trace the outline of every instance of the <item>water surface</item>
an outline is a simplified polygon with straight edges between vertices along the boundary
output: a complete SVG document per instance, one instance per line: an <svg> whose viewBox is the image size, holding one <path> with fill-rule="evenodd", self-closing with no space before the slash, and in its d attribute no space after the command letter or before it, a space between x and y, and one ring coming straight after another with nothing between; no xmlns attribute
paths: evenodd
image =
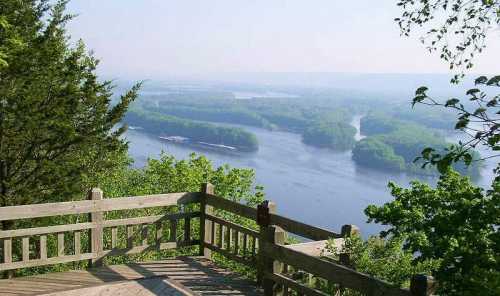
<svg viewBox="0 0 500 296"><path fill-rule="evenodd" d="M340 152L312 147L302 143L300 135L286 132L266 130L258 128L244 127L256 135L259 141L259 150L253 154L227 155L209 151L203 151L162 141L155 137L144 134L137 130L129 130L125 137L130 141L129 152L135 160L135 166L143 166L149 157L157 157L162 150L180 159L188 158L192 152L204 154L216 165L229 164L234 167L255 168L257 183L265 188L266 198L277 203L278 212L304 222L338 231L343 224L354 224L359 226L365 235L373 234L381 230L380 226L366 223L366 218L363 213L363 209L370 204L382 204L392 199L386 186L390 180L405 186L416 177L401 173L393 173L358 167L352 160L350 151ZM478 182L485 186L491 178L491 163L484 171L486 176ZM353 125L359 127L359 116L357 116ZM425 178L427 182L435 183L433 179ZM357 139L362 136L358 134Z"/></svg>

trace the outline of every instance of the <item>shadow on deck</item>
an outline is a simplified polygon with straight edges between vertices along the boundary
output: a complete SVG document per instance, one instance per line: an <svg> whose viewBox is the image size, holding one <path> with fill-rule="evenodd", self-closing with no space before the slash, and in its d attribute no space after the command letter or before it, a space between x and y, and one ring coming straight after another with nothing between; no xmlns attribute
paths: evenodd
<svg viewBox="0 0 500 296"><path fill-rule="evenodd" d="M0 280L0 295L10 296L17 295L44 295L65 296L84 295L88 296L129 295L141 296L152 295L262 295L261 291L257 288L254 282L241 278L236 274L216 266L210 261L202 257L180 257L161 261L107 266L85 270L78 270L25 277L21 277L8 280Z"/></svg>

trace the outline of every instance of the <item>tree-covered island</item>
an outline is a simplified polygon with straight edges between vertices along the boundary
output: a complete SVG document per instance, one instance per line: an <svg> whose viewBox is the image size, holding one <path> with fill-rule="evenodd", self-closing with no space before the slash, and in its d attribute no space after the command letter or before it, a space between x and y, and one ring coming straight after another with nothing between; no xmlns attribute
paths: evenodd
<svg viewBox="0 0 500 296"><path fill-rule="evenodd" d="M124 122L132 126L140 126L145 132L164 137L173 136L177 136L184 137L196 142L200 142L208 144L222 145L235 148L239 151L251 152L258 150L258 142L255 135L241 128L219 126L204 122L200 122L176 117L153 112L146 112L138 110L131 110L124 116Z"/></svg>
<svg viewBox="0 0 500 296"><path fill-rule="evenodd" d="M339 101L332 99L324 100L313 97L296 99L286 98L276 98L264 99L260 98L240 100L223 97L217 98L209 94L200 92L197 96L188 96L180 94L170 94L146 97L141 102L142 108L150 112L186 119L243 125L264 128L274 130L282 130L301 134L304 143L313 146L338 150L347 150L352 148L355 142L354 138L356 131L349 123L352 118L352 111L339 105Z"/></svg>
<svg viewBox="0 0 500 296"><path fill-rule="evenodd" d="M431 129L421 125L408 121L391 118L385 114L377 113L371 113L361 119L360 132L367 136L356 144L353 150L353 160L360 165L380 169L412 172L412 173L428 175L438 175L437 169L430 167L422 168L423 162L416 161L416 158L420 156L421 151L427 147L433 147L443 152L454 144L447 142L442 131ZM454 163L454 169L464 174L478 177L481 164L480 162L475 162L471 165L467 166L462 162ZM474 159L479 159L480 157L478 153L474 151Z"/></svg>

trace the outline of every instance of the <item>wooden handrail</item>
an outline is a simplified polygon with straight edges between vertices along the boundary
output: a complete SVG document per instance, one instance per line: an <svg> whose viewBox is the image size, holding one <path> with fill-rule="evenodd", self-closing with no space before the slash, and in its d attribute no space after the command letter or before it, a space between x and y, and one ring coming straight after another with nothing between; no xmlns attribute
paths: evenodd
<svg viewBox="0 0 500 296"><path fill-rule="evenodd" d="M248 206L211 194L206 194L206 203L211 206L215 208L227 211L252 220L257 220L257 209Z"/></svg>
<svg viewBox="0 0 500 296"><path fill-rule="evenodd" d="M342 237L341 234L336 233L319 227L313 226L276 214L269 213L270 225L276 225L282 228L288 232L292 233L305 238L313 240L325 240L333 238L338 238Z"/></svg>
<svg viewBox="0 0 500 296"><path fill-rule="evenodd" d="M199 202L200 193L196 192L185 192L181 193L174 193L153 195L104 199L100 200L87 200L39 204L16 206L4 207L0 207L0 221L57 216L89 213L97 211L109 211L118 210L139 209L153 207L169 206Z"/></svg>
<svg viewBox="0 0 500 296"><path fill-rule="evenodd" d="M209 184L204 184L200 192L188 192L104 199L102 191L94 189L88 194L90 200L5 207L0 207L0 221L36 218L77 214L89 214L89 222L21 229L0 230L0 243L3 243L4 260L0 264L0 271L85 260L89 260L92 266L102 264L105 256L124 255L196 245L200 246L199 254L210 258L213 251L230 259L249 266L256 267L259 281L264 286L264 296L274 295L277 285L307 295L326 295L322 291L303 284L287 276L285 266L289 265L339 285L340 289L348 288L371 295L417 296L430 295L433 286L431 278L424 276L416 277L412 282L411 290L397 288L385 282L350 268L349 258L341 257L338 263L325 260L315 255L284 246L287 231L315 242L341 238L360 231L353 225L343 225L341 234L301 222L276 214L275 204L265 201L257 209L214 195L215 188ZM109 211L138 209L181 205L200 202L200 212L189 212L167 213L161 215L105 220L103 213ZM258 231L240 225L217 216L215 209L226 211L253 221L260 227ZM57 257L48 257L47 243L49 235L56 235ZM12 247L19 245L13 243L13 239L22 239L22 259L18 261L14 260ZM67 254L65 248L65 234L69 232L73 232L74 254ZM31 236L39 236L36 258L30 258L30 240ZM83 231L90 231L90 252L82 249L81 239ZM199 238L192 238L191 219L199 218L200 222ZM104 249L104 231L111 228L111 248ZM124 228L126 247L119 247L119 229ZM164 223L169 223L170 237L164 239L163 232ZM184 233L178 236L177 232L179 220L184 220ZM151 228L155 229L153 243L147 230ZM139 245L134 243L140 241Z"/></svg>
<svg viewBox="0 0 500 296"><path fill-rule="evenodd" d="M388 283L365 274L356 271L342 265L338 264L305 254L279 245L262 242L261 247L263 253L272 258L279 261L318 276L334 283L340 284L345 287L365 293L369 295L407 296L411 295L410 291L396 287Z"/></svg>

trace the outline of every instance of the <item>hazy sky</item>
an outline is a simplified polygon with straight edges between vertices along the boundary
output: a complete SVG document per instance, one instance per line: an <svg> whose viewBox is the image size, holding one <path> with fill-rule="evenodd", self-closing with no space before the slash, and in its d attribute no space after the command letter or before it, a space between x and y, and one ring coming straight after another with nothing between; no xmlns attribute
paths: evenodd
<svg viewBox="0 0 500 296"><path fill-rule="evenodd" d="M349 1L327 0L121 0L72 0L68 7L70 12L80 14L69 26L69 31L73 38L82 38L101 60L100 73L118 78L144 78L165 79L170 77L227 72L350 72L373 73L448 73L447 66L435 55L430 55L416 38L409 39L400 37L398 28L393 19L400 15L395 0L367 0ZM492 32L486 51L476 61L474 72L487 73L500 73L500 65L497 54L500 50L500 32Z"/></svg>

